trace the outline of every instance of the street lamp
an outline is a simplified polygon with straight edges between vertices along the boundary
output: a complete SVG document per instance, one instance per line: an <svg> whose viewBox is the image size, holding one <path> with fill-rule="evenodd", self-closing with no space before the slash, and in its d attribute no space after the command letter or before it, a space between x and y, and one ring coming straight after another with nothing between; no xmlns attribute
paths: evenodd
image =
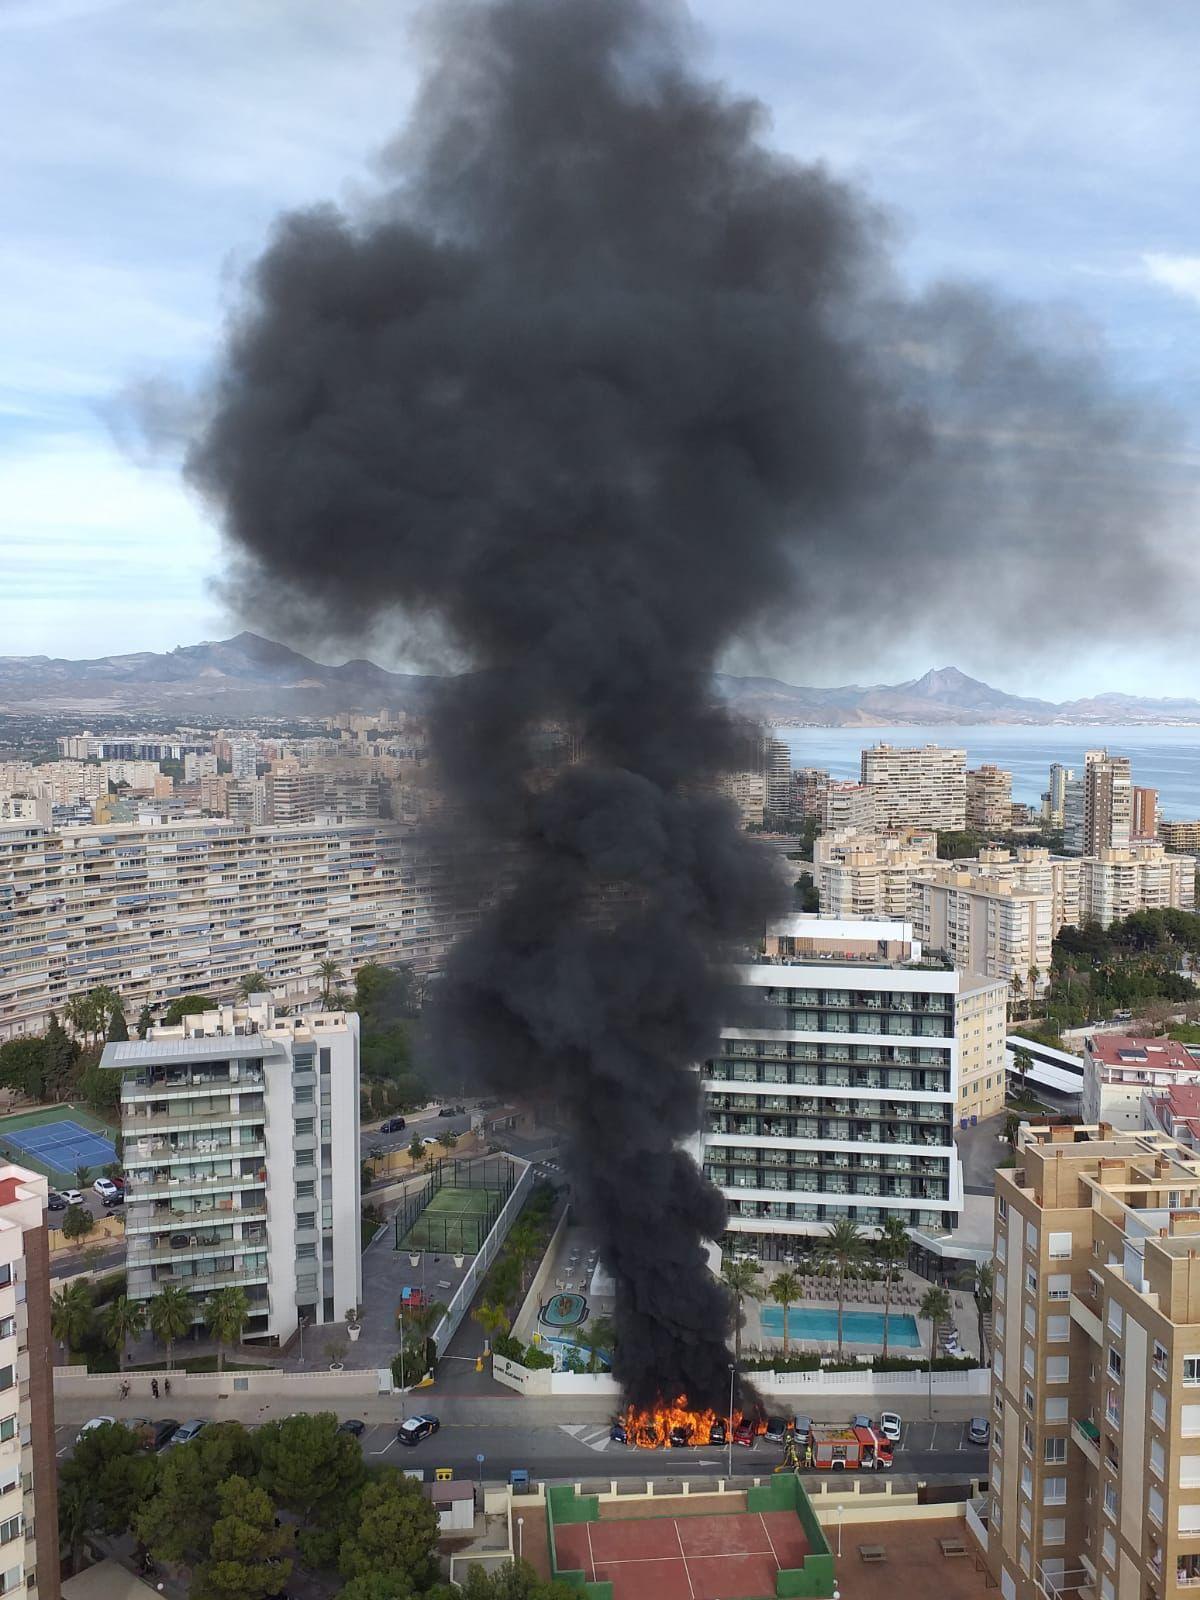
<svg viewBox="0 0 1200 1600"><path fill-rule="evenodd" d="M479 1469L478 1474L478 1479L481 1496L482 1498L483 1481L482 1477L483 1465L485 1461L485 1454L481 1452L476 1454L476 1461Z"/></svg>
<svg viewBox="0 0 1200 1600"><path fill-rule="evenodd" d="M836 1508L837 1516L837 1529L838 1533L837 1554L840 1561L842 1554L842 1521L844 1508L843 1504L839 1503Z"/></svg>
<svg viewBox="0 0 1200 1600"><path fill-rule="evenodd" d="M523 1530L524 1518L521 1514L517 1519L518 1541L518 1560L523 1560Z"/></svg>
<svg viewBox="0 0 1200 1600"><path fill-rule="evenodd" d="M405 1420L406 1393L405 1382L405 1320L402 1308L398 1317L400 1336L401 1422Z"/></svg>
<svg viewBox="0 0 1200 1600"><path fill-rule="evenodd" d="M735 1365L731 1362L728 1367L730 1378L729 1413L728 1420L727 1445L727 1477L732 1478L732 1455L734 1424L733 1417L734 1403Z"/></svg>
<svg viewBox="0 0 1200 1600"><path fill-rule="evenodd" d="M306 1315L301 1315L298 1320L299 1336L299 1352L301 1365L303 1365L304 1357L304 1331L310 1320Z"/></svg>

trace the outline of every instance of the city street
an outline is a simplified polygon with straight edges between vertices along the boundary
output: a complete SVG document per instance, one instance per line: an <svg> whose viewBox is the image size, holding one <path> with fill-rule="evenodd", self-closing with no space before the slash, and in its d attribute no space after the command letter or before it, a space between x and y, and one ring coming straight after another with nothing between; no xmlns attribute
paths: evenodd
<svg viewBox="0 0 1200 1600"><path fill-rule="evenodd" d="M406 1115L406 1128L402 1131L391 1133L381 1133L378 1128L361 1130L361 1143L362 1157L366 1160L372 1150L379 1150L386 1153L395 1150L407 1150L414 1136L433 1137L451 1131L460 1135L470 1130L470 1112L452 1117L441 1117L435 1107L410 1115Z"/></svg>

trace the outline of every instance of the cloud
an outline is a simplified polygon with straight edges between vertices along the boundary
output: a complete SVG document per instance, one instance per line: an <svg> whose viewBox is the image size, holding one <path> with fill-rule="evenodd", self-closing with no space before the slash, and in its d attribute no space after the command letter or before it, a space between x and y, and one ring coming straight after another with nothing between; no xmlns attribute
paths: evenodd
<svg viewBox="0 0 1200 1600"><path fill-rule="evenodd" d="M1180 296L1200 304L1200 255L1185 255L1151 252L1143 254L1142 261L1146 274L1152 282L1168 289Z"/></svg>

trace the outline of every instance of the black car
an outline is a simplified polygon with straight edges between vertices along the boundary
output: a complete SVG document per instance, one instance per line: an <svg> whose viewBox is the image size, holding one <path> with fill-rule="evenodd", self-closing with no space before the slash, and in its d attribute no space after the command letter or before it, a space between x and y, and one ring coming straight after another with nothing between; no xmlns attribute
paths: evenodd
<svg viewBox="0 0 1200 1600"><path fill-rule="evenodd" d="M445 1118L465 1114L465 1106L461 1105L442 1105L437 1112L438 1116Z"/></svg>
<svg viewBox="0 0 1200 1600"><path fill-rule="evenodd" d="M390 1133L404 1131L406 1128L406 1119L402 1116L396 1116L386 1120L380 1124L380 1133Z"/></svg>
<svg viewBox="0 0 1200 1600"><path fill-rule="evenodd" d="M671 1428L669 1435L669 1443L671 1448L683 1448L690 1447L693 1442L693 1429L687 1425L678 1425Z"/></svg>
<svg viewBox="0 0 1200 1600"><path fill-rule="evenodd" d="M625 1445L629 1443L628 1431L623 1421L615 1418L610 1429L610 1441Z"/></svg>
<svg viewBox="0 0 1200 1600"><path fill-rule="evenodd" d="M363 1434L365 1427L364 1422L358 1419L347 1419L339 1424L337 1432L349 1434L357 1438Z"/></svg>
<svg viewBox="0 0 1200 1600"><path fill-rule="evenodd" d="M122 1190L116 1190L111 1194L103 1196L102 1203L105 1210L116 1208L124 1205L125 1201L125 1196Z"/></svg>
<svg viewBox="0 0 1200 1600"><path fill-rule="evenodd" d="M47 1200L47 1208L52 1211L66 1210L68 1205L67 1201L61 1194L54 1190L49 1190Z"/></svg>
<svg viewBox="0 0 1200 1600"><path fill-rule="evenodd" d="M426 1414L409 1418L398 1427L397 1434L398 1443L408 1446L415 1446L425 1438L438 1431L440 1424L436 1416Z"/></svg>
<svg viewBox="0 0 1200 1600"><path fill-rule="evenodd" d="M709 1445L723 1447L727 1444L728 1433L725 1421L718 1419L711 1426L709 1434Z"/></svg>
<svg viewBox="0 0 1200 1600"><path fill-rule="evenodd" d="M161 1451L181 1424L175 1419L162 1419L164 1420L149 1423L147 1427L150 1432L150 1447L155 1451Z"/></svg>

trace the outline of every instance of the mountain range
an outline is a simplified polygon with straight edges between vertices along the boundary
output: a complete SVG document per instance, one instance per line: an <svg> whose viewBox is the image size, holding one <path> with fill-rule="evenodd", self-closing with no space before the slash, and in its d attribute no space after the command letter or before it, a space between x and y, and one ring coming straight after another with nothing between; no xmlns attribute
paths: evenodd
<svg viewBox="0 0 1200 1600"><path fill-rule="evenodd" d="M143 652L81 660L45 657L0 657L0 711L11 714L150 715L284 715L326 714L340 710L421 710L437 678L391 672L365 659L324 665L286 646L245 631L228 640L204 642L163 653ZM1114 693L1060 703L1011 695L948 666L896 685L801 687L774 678L716 675L717 691L741 712L766 723L821 726L911 724L1200 722L1200 700L1147 698Z"/></svg>

